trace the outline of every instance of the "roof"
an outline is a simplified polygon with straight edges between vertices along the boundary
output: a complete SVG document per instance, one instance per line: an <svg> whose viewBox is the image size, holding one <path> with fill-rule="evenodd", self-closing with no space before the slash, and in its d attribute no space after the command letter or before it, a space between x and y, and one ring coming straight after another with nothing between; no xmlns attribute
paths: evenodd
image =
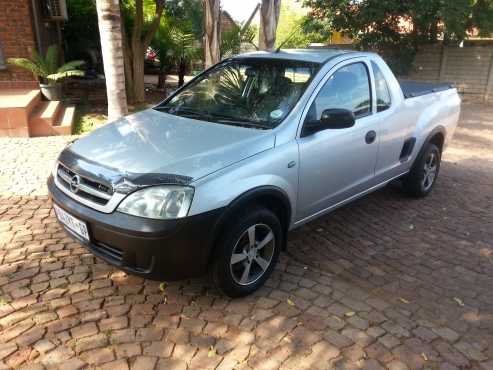
<svg viewBox="0 0 493 370"><path fill-rule="evenodd" d="M306 61L307 62L323 63L329 59L334 57L348 53L355 52L350 50L332 49L284 49L278 52L273 52L259 51L241 54L236 57L244 58L242 57L263 58L269 58Z"/></svg>
<svg viewBox="0 0 493 370"><path fill-rule="evenodd" d="M235 26L238 27L238 24L236 23L228 12L223 10L220 15L221 29L221 31L228 31L234 28Z"/></svg>

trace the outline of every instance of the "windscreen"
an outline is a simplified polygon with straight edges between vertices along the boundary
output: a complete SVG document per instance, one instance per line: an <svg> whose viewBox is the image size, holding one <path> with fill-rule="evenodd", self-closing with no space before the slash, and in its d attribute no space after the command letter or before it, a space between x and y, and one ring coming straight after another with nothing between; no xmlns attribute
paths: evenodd
<svg viewBox="0 0 493 370"><path fill-rule="evenodd" d="M263 129L271 129L277 126L287 115L297 102L318 70L320 64L298 61L275 59L257 59L245 58L240 60L234 59L222 63L196 78L170 99L160 105L155 109L171 114L224 124L242 126Z"/></svg>

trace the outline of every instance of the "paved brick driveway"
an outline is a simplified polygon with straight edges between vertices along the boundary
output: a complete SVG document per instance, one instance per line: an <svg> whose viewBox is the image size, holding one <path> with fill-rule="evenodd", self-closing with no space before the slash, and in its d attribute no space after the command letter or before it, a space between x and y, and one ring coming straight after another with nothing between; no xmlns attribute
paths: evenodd
<svg viewBox="0 0 493 370"><path fill-rule="evenodd" d="M283 256L280 266L265 288L245 299L229 300L213 289L207 279L161 284L126 275L89 254L65 235L55 221L44 183L55 156L70 138L56 138L0 141L0 362L0 368L56 368L71 369L101 367L107 369L326 369L429 369L452 370L458 368L493 370L493 107L467 104L456 137L445 156L440 179L429 199L416 201L404 197L391 186L290 234L289 254Z"/></svg>

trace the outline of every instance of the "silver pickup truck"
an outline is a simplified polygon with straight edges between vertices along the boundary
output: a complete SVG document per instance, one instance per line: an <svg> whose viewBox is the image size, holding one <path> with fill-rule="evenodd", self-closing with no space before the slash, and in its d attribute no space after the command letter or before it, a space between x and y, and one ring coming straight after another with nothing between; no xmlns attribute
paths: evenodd
<svg viewBox="0 0 493 370"><path fill-rule="evenodd" d="M211 273L216 284L229 296L247 295L261 286L273 271L281 251L285 248L288 231L386 185L394 179L401 179L404 189L413 196L422 197L431 191L437 179L442 152L453 135L460 114L460 98L455 88L448 84L426 84L398 81L384 61L377 54L336 50L288 50L277 52L254 52L225 60L202 73L157 106L110 123L71 144L60 155L47 182L58 220L71 235L96 255L127 272L159 280L181 279Z"/></svg>

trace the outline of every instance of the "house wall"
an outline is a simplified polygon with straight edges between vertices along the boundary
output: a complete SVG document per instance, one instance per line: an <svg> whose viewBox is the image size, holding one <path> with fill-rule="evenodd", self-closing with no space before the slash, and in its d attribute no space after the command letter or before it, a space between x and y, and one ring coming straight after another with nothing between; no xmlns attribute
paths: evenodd
<svg viewBox="0 0 493 370"><path fill-rule="evenodd" d="M35 48L35 38L32 25L31 16L30 0L0 0L0 45L5 59L12 57L30 57L33 49ZM31 73L16 67L6 64L4 69L0 69L0 88L29 88L37 86L36 80Z"/></svg>
<svg viewBox="0 0 493 370"><path fill-rule="evenodd" d="M422 48L417 54L414 63L413 71L405 78L422 81L435 82L452 82L457 86L459 91L466 96L487 101L493 100L493 45L479 46L450 47L441 45L431 45Z"/></svg>

